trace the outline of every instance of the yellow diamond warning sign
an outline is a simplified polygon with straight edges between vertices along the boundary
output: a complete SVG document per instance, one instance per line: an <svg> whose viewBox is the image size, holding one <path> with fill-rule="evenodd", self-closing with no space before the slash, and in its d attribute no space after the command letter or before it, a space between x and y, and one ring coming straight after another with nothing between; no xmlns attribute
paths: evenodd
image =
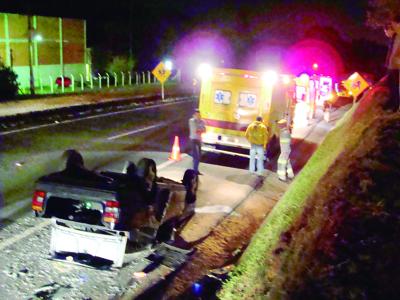
<svg viewBox="0 0 400 300"><path fill-rule="evenodd" d="M350 76L347 80L343 81L343 84L349 93L351 95L355 98L362 93L365 89L369 87L369 84L357 71Z"/></svg>
<svg viewBox="0 0 400 300"><path fill-rule="evenodd" d="M162 83L163 83L168 79L171 74L171 70L168 70L163 62L161 62L153 69L152 74Z"/></svg>

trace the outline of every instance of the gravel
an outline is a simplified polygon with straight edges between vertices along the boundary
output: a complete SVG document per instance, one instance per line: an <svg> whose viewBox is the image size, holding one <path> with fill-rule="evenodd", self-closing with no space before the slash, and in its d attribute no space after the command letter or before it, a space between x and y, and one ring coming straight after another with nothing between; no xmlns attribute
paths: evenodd
<svg viewBox="0 0 400 300"><path fill-rule="evenodd" d="M143 271L151 262L146 258L149 254L149 250L130 255L130 262L119 269L99 269L53 260L49 254L50 242L50 226L46 226L2 249L0 259L0 299L107 299L124 294L129 289L139 287L133 273ZM0 230L0 248L8 240L13 238L28 229L39 225L46 220L31 216L27 216L19 219L14 223Z"/></svg>

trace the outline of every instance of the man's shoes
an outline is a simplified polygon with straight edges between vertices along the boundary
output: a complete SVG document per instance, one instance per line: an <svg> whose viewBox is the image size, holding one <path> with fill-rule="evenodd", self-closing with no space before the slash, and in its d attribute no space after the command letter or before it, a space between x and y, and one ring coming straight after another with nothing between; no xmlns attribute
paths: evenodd
<svg viewBox="0 0 400 300"><path fill-rule="evenodd" d="M278 177L279 180L283 182L286 182L286 179Z"/></svg>
<svg viewBox="0 0 400 300"><path fill-rule="evenodd" d="M203 175L203 173L202 173L198 171L197 170L197 175Z"/></svg>

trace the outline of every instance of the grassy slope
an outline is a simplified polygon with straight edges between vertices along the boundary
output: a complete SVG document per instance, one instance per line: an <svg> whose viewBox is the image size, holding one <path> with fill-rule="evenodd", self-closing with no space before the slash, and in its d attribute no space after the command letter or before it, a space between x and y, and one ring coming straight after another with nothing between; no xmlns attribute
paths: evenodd
<svg viewBox="0 0 400 300"><path fill-rule="evenodd" d="M400 172L400 114L382 115L374 118L374 125L366 128L360 141L352 148L346 150L320 182L320 186L307 201L307 207L289 230L282 235L280 247L276 249L273 259L275 263L271 270L270 287L269 299L278 299L397 299L400 286L400 257L398 256L400 227L400 188L399 184Z"/></svg>
<svg viewBox="0 0 400 300"><path fill-rule="evenodd" d="M278 270L284 265L273 253L280 241L282 233L288 230L292 224L299 220L308 202L320 187L319 183L324 176L328 176L346 152L355 148L361 141L366 129L373 127L382 112L380 106L385 100L384 90L378 86L368 94L356 108L348 112L337 126L327 137L292 184L290 188L272 211L253 239L242 259L219 295L220 299L265 299L268 292L276 284ZM328 179L325 183L327 188L335 188ZM302 253L304 252L288 247L287 252L297 251ZM314 224L313 230L318 231L318 224Z"/></svg>

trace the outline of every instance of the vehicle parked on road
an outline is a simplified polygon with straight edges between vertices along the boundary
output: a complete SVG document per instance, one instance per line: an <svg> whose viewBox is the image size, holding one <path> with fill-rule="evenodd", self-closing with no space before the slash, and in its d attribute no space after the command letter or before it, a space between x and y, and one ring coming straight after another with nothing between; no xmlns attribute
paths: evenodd
<svg viewBox="0 0 400 300"><path fill-rule="evenodd" d="M199 106L202 117L206 124L206 131L202 137L203 145L202 150L212 152L223 153L246 156L238 153L238 148L249 149L250 145L245 138L245 131L249 124L255 120L257 116L262 116L265 123L270 129L270 139L277 131L275 122L283 118L291 119L292 109L291 109L294 92L294 81L292 76L278 74L272 71L263 73L247 70L215 68L215 69L202 67L201 75L202 79Z"/></svg>

